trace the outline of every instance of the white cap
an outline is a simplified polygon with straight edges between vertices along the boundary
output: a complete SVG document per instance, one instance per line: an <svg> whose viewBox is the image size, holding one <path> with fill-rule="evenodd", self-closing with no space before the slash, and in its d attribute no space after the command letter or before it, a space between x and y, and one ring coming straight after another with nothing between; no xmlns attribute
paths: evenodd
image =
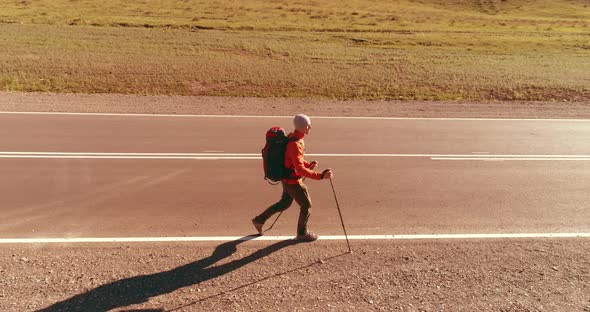
<svg viewBox="0 0 590 312"><path fill-rule="evenodd" d="M302 129L309 125L311 125L311 121L309 117L303 114L296 114L294 118L294 125L296 129Z"/></svg>

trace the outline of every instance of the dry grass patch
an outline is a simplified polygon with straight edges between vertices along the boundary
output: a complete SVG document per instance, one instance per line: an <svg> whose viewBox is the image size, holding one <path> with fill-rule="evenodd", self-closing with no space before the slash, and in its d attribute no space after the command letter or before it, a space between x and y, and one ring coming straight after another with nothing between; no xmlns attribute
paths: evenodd
<svg viewBox="0 0 590 312"><path fill-rule="evenodd" d="M320 1L160 1L124 2L109 0L98 2L87 0L8 1L0 11L0 50L0 90L18 91L207 95L310 97L378 99L418 99L585 100L590 98L590 49L588 21L590 10L584 10L585 1L551 1L529 0L514 1L486 0L420 1L400 0L396 2L348 0L345 5L336 0Z"/></svg>

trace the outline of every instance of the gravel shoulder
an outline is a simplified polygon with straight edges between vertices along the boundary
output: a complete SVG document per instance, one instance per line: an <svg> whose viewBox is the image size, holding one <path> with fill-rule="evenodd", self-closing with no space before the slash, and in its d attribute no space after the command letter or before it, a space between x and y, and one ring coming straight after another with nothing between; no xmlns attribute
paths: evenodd
<svg viewBox="0 0 590 312"><path fill-rule="evenodd" d="M590 311L590 239L517 239L510 240L382 241L354 241L352 254L343 254L347 248L343 241L320 241L309 244L294 244L290 241L276 242L251 241L222 243L178 243L174 244L152 243L133 244L1 245L0 272L0 310L7 311L153 311Z"/></svg>
<svg viewBox="0 0 590 312"><path fill-rule="evenodd" d="M584 102L448 102L424 101L351 101L274 98L199 97L195 96L148 96L105 94L67 94L33 93L0 92L0 111L39 112L119 113L176 114L220 114L243 115L291 115L302 112L312 116L350 116L429 117L502 118L590 118L590 102Z"/></svg>

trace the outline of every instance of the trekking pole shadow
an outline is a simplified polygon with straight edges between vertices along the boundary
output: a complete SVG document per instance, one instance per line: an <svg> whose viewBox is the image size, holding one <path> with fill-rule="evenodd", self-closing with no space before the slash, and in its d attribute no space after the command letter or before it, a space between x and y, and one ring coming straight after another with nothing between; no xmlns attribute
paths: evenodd
<svg viewBox="0 0 590 312"><path fill-rule="evenodd" d="M330 260L349 254L348 251L340 254L329 257L315 262L282 272L259 279L218 293L205 297L195 301L166 311L167 312L179 311L202 302L231 293L258 283L278 277L285 275L318 265Z"/></svg>
<svg viewBox="0 0 590 312"><path fill-rule="evenodd" d="M237 259L221 265L212 267L212 265L230 256L235 253L239 244L258 237L256 234L218 245L210 256L201 259L170 270L147 275L140 275L108 283L69 298L37 311L43 312L66 311L106 311L146 302L149 298L172 292L180 288L197 284L213 279L231 272L259 259L269 255L281 249L299 243L294 240L283 240L263 248L243 258Z"/></svg>

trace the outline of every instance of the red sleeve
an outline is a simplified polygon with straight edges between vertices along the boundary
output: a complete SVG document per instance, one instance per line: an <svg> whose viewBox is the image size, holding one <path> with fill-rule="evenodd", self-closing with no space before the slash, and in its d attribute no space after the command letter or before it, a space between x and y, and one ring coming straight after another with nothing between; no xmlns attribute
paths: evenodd
<svg viewBox="0 0 590 312"><path fill-rule="evenodd" d="M302 145L295 142L293 144L289 144L286 152L292 161L294 168L295 172L299 175L305 177L316 180L321 180L321 173L308 169L305 163L310 164L304 160L304 153Z"/></svg>

